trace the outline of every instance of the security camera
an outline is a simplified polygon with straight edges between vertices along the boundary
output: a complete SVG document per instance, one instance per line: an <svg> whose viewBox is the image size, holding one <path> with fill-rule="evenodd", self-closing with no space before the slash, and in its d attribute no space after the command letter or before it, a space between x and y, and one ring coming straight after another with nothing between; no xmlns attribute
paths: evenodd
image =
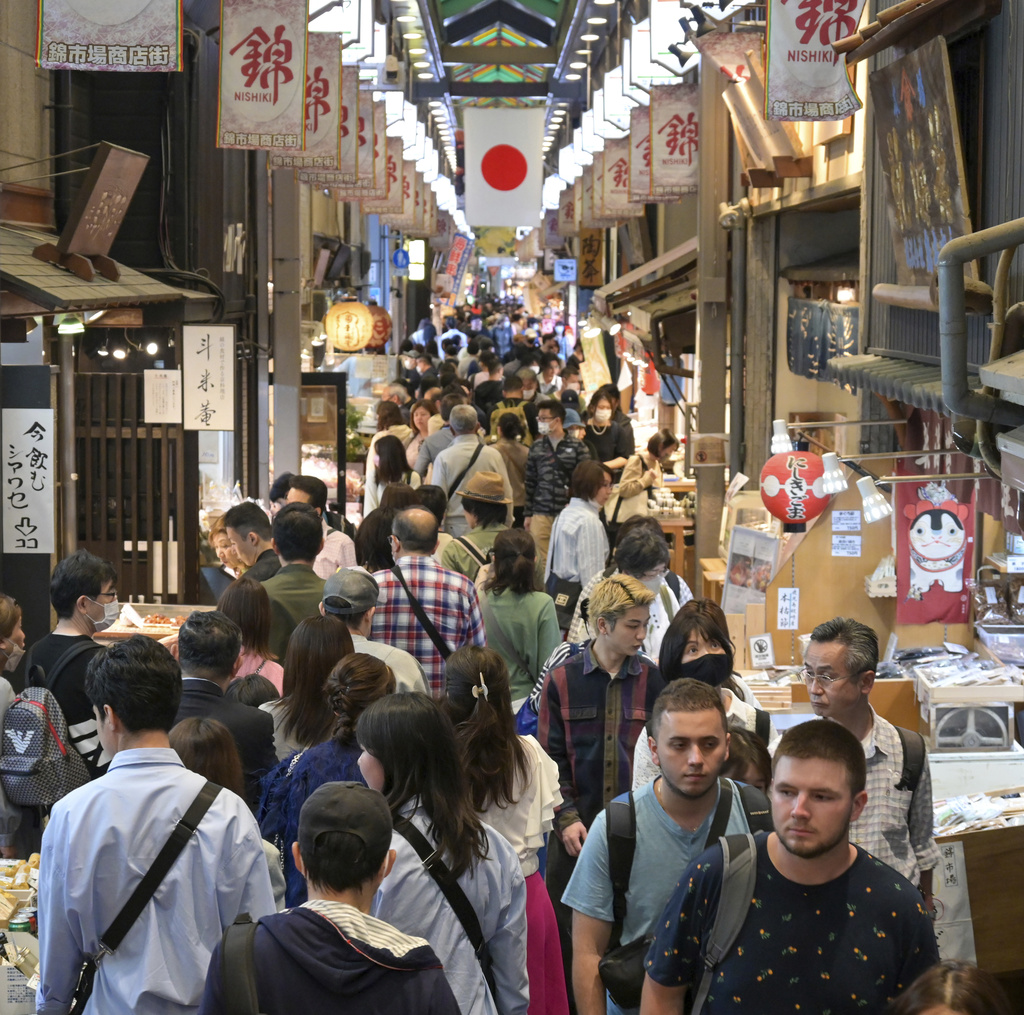
<svg viewBox="0 0 1024 1015"><path fill-rule="evenodd" d="M385 78L388 83L396 83L398 80L400 67L399 62L396 56L392 54L386 57L384 65Z"/></svg>

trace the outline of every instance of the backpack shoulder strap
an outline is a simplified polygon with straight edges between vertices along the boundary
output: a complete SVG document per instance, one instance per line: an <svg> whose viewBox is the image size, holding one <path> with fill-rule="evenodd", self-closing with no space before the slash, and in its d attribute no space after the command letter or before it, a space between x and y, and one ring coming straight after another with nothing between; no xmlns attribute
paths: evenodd
<svg viewBox="0 0 1024 1015"><path fill-rule="evenodd" d="M666 574L665 579L676 598L677 602L680 600L682 588L679 576L670 570Z"/></svg>
<svg viewBox="0 0 1024 1015"><path fill-rule="evenodd" d="M59 657L48 674L37 664L32 667L29 674L29 686L39 686L51 689L57 677L74 659L88 651L98 651L102 647L90 640L89 642L78 642L67 649Z"/></svg>
<svg viewBox="0 0 1024 1015"><path fill-rule="evenodd" d="M691 1015L700 1015L711 986L714 970L733 945L748 915L756 882L757 864L756 844L752 834L726 836L720 840L723 857L722 883L716 914L704 955L704 968L699 987L694 996Z"/></svg>
<svg viewBox="0 0 1024 1015"><path fill-rule="evenodd" d="M482 566L488 563L486 556L482 554L479 548L465 537L456 537L455 541L462 545L477 562Z"/></svg>
<svg viewBox="0 0 1024 1015"><path fill-rule="evenodd" d="M747 819L748 827L752 833L773 831L773 827L770 802L762 791L753 786L743 784L738 786L742 806Z"/></svg>
<svg viewBox="0 0 1024 1015"><path fill-rule="evenodd" d="M731 812L734 790L734 783L729 778L719 777L719 784L720 790L718 803L706 841L706 846L713 845L716 841L725 836Z"/></svg>
<svg viewBox="0 0 1024 1015"><path fill-rule="evenodd" d="M924 740L920 733L897 726L895 728L900 740L903 752L903 764L900 779L895 788L899 790L908 790L913 794L916 790L922 774L925 761L925 747Z"/></svg>
<svg viewBox="0 0 1024 1015"><path fill-rule="evenodd" d="M771 734L771 718L767 711L760 709L755 709L755 727L754 732L764 743L767 747Z"/></svg>
<svg viewBox="0 0 1024 1015"><path fill-rule="evenodd" d="M628 890L636 844L636 820L634 796L630 790L627 801L615 800L610 802L606 811L606 833L608 848L609 869L613 890L613 915L614 923L609 947L614 948L620 944L624 919L626 915L626 894Z"/></svg>
<svg viewBox="0 0 1024 1015"><path fill-rule="evenodd" d="M239 915L235 922L226 929L222 939L221 960L220 964L221 970L222 994L225 1004L225 1015L258 1015L259 1009L255 975L254 944L257 925L246 912Z"/></svg>

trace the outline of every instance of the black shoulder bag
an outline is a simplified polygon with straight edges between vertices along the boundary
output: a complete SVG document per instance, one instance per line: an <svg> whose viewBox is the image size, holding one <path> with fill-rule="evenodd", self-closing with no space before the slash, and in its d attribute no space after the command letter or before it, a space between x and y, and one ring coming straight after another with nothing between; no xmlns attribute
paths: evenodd
<svg viewBox="0 0 1024 1015"><path fill-rule="evenodd" d="M492 999L496 999L496 988L492 968L492 959L480 925L479 918L464 891L452 875L441 857L418 828L407 818L399 818L394 823L394 829L408 841L420 857L424 867L436 883L461 924L473 948L491 994Z"/></svg>
<svg viewBox="0 0 1024 1015"><path fill-rule="evenodd" d="M457 493L459 487L481 454L484 445L482 443L477 446L465 468L461 471L446 491L446 494L450 499L453 493Z"/></svg>
<svg viewBox="0 0 1024 1015"><path fill-rule="evenodd" d="M182 817L175 826L170 836L151 866L100 940L101 949L97 955L88 957L83 963L68 1015L82 1015L92 993L98 963L104 955L114 953L151 899L221 790L220 786L207 781Z"/></svg>
<svg viewBox="0 0 1024 1015"><path fill-rule="evenodd" d="M421 626L441 655L442 659L446 660L451 654L451 650L435 626L426 614L418 600L411 591L397 562L391 570L400 582L407 595L413 610Z"/></svg>

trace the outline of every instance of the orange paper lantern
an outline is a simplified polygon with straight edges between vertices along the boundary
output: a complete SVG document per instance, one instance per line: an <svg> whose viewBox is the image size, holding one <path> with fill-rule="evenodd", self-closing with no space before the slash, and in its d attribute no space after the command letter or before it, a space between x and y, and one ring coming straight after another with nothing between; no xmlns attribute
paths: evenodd
<svg viewBox="0 0 1024 1015"><path fill-rule="evenodd" d="M392 320L387 310L378 305L371 305L368 309L372 317L373 323L372 334L367 347L373 349L383 349L392 333Z"/></svg>
<svg viewBox="0 0 1024 1015"><path fill-rule="evenodd" d="M324 329L336 352L348 353L356 352L366 347L373 337L374 321L370 308L359 302L350 301L335 303L326 314L323 323Z"/></svg>

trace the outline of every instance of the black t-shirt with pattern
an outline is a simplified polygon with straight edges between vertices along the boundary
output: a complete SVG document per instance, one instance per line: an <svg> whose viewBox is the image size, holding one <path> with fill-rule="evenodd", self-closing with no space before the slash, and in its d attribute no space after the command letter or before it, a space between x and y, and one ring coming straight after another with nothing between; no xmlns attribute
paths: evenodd
<svg viewBox="0 0 1024 1015"><path fill-rule="evenodd" d="M822 885L800 885L782 876L769 859L766 833L757 836L757 875L751 909L735 943L716 970L703 1014L770 1012L774 1015L798 1011L812 1015L841 1015L878 1012L939 958L931 922L924 911L921 894L901 875L857 846L857 859L843 875ZM649 976L664 986L687 985L695 993L703 971L702 944L710 936L722 884L722 852L717 843L688 866L667 906L646 963Z"/></svg>

